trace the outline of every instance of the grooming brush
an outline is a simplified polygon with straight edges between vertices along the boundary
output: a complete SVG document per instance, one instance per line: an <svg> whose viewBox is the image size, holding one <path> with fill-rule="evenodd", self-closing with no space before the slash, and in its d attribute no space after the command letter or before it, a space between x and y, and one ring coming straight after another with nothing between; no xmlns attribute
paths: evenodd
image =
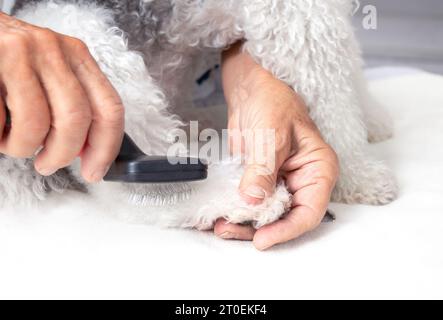
<svg viewBox="0 0 443 320"><path fill-rule="evenodd" d="M198 158L182 157L148 156L142 151L127 134L125 134L120 152L117 158L104 178L104 181L113 182L121 182L131 184L131 193L128 199L130 203L143 206L158 206L173 205L184 200L189 199L194 189L192 184L186 182L198 181L206 179L208 175L208 165Z"/></svg>
<svg viewBox="0 0 443 320"><path fill-rule="evenodd" d="M148 156L141 150L127 134L125 134L120 152L117 158L104 178L105 181L114 182L137 183L149 184L197 181L206 179L208 175L208 166L201 159L186 157Z"/></svg>

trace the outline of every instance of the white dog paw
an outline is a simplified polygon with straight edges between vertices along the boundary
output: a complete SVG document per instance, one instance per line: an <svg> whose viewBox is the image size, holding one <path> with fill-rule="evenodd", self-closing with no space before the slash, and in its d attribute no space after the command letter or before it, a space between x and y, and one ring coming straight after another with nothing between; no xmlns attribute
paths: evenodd
<svg viewBox="0 0 443 320"><path fill-rule="evenodd" d="M394 123L393 119L389 113L376 101L370 97L368 99L367 104L364 108L364 121L367 129L368 135L368 141L371 143L376 143L384 141L389 139L393 137L394 131Z"/></svg>
<svg viewBox="0 0 443 320"><path fill-rule="evenodd" d="M264 226L272 223L278 220L290 209L292 196L291 196L284 184L280 184L277 188L273 196L267 198L262 204L255 206L247 205L242 199L232 204L233 206L231 210L221 213L222 215L228 222L238 224L251 223L254 228L258 229Z"/></svg>
<svg viewBox="0 0 443 320"><path fill-rule="evenodd" d="M398 195L398 185L390 169L380 162L366 162L366 165L361 166L348 166L342 174L333 193L332 200L336 202L352 203L356 203L372 205L384 205L388 204L396 199Z"/></svg>
<svg viewBox="0 0 443 320"><path fill-rule="evenodd" d="M376 143L380 142L385 141L393 137L393 128L392 124L388 121L384 121L382 122L377 122L367 123L368 135L368 141L371 143Z"/></svg>

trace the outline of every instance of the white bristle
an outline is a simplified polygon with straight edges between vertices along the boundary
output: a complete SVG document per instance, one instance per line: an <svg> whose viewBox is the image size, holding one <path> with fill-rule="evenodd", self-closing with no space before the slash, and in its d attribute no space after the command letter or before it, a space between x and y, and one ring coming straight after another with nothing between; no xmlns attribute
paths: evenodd
<svg viewBox="0 0 443 320"><path fill-rule="evenodd" d="M193 190L192 185L185 183L175 183L173 184L163 184L141 185L138 186L132 190L129 196L129 202L135 205L142 206L163 206L174 205L178 203L189 199L192 194Z"/></svg>

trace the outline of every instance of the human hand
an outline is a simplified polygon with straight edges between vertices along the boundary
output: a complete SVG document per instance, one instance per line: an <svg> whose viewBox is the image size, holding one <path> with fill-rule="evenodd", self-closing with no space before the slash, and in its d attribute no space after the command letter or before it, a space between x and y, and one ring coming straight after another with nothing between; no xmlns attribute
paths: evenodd
<svg viewBox="0 0 443 320"><path fill-rule="evenodd" d="M248 163L239 188L241 195L249 204L258 204L268 195L273 194L278 178L284 179L289 190L293 195L292 210L280 220L257 231L250 226L229 224L222 220L217 222L214 230L217 235L225 239L253 240L255 246L262 251L275 245L294 239L318 226L326 213L332 191L338 177L339 166L335 152L325 143L315 125L311 119L303 102L294 91L282 82L276 79L255 62L237 46L226 54L223 65L223 82L229 110L229 129L252 130L275 129L275 141L274 166L271 170L263 167L263 163ZM242 150L249 154L254 152L255 145L248 145L248 140L244 140Z"/></svg>
<svg viewBox="0 0 443 320"><path fill-rule="evenodd" d="M0 153L19 158L31 158L43 147L35 158L35 168L41 175L50 176L59 169L70 165L75 158L80 155L82 162L82 175L88 182L96 182L102 179L117 155L123 138L124 122L124 110L120 97L102 72L86 46L79 40L28 24L0 12L0 131L3 135L0 141ZM9 110L11 118L10 126L6 124L6 105Z"/></svg>

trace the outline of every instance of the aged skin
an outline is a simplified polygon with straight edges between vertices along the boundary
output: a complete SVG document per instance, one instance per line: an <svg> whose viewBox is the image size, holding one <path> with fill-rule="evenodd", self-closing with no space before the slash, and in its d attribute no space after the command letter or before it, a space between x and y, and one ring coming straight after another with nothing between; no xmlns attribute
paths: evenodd
<svg viewBox="0 0 443 320"><path fill-rule="evenodd" d="M0 12L0 53L2 57L0 64L1 91L4 99L0 99L0 130L4 130L6 123L5 104L9 109L12 123L10 129L6 130L0 142L0 153L18 158L27 158L32 156L43 146L35 161L35 168L42 176L51 176L59 169L69 166L79 154L82 159L82 172L85 179L90 182L97 182L101 180L118 153L122 138L124 122L124 110L119 96L101 71L85 45L79 40L28 24Z"/></svg>
<svg viewBox="0 0 443 320"><path fill-rule="evenodd" d="M270 175L257 174L260 165L251 164L247 167L240 186L240 190L247 202L254 203L262 201L266 195L272 193L278 177L283 176L293 196L293 210L281 220L271 225L263 227L257 231L252 227L228 224L223 219L217 223L215 229L216 234L225 239L253 240L256 247L262 251L276 244L288 241L316 228L321 222L326 212L330 197L338 177L339 169L337 157L332 148L325 143L315 125L309 116L307 109L300 97L284 83L276 79L252 60L250 56L241 51L240 43L225 53L223 67L224 88L228 103L230 129L253 129L276 128L276 170Z"/></svg>

